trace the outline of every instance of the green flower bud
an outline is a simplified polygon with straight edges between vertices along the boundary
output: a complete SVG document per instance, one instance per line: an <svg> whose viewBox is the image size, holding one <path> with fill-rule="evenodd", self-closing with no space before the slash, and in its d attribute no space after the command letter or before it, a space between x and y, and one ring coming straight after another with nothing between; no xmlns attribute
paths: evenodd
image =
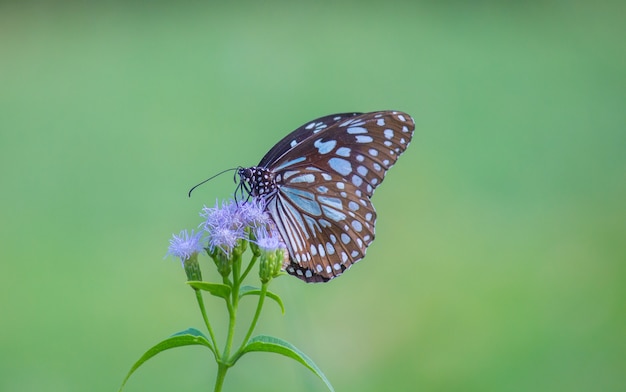
<svg viewBox="0 0 626 392"><path fill-rule="evenodd" d="M187 281L202 281L202 276L200 268L198 261L198 253L192 253L190 257L183 262L184 269L187 277Z"/></svg>
<svg viewBox="0 0 626 392"><path fill-rule="evenodd" d="M219 248L215 248L212 253L208 248L207 251L215 263L218 271L221 276L225 278L229 276L232 270L233 255L227 255L224 251Z"/></svg>

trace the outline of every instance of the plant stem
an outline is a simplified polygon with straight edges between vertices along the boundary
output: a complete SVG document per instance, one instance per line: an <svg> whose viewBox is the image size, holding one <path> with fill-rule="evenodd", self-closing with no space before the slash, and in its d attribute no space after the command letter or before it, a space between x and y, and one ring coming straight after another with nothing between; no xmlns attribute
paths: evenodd
<svg viewBox="0 0 626 392"><path fill-rule="evenodd" d="M227 304L229 315L229 322L227 338L222 358L227 362L230 360L230 353L234 337L236 320L239 298L239 291L241 282L240 279L241 257L239 254L233 261L232 269L233 283L232 281L231 300Z"/></svg>
<svg viewBox="0 0 626 392"><path fill-rule="evenodd" d="M218 369L214 390L214 392L219 392L222 390L222 386L228 369L228 366L220 362L218 362Z"/></svg>
<svg viewBox="0 0 626 392"><path fill-rule="evenodd" d="M205 324L206 325L211 338L217 360L221 359L220 358L220 354L217 348L217 342L213 331L207 315L201 291L197 289L194 289L196 295L197 301L201 311Z"/></svg>
<svg viewBox="0 0 626 392"><path fill-rule="evenodd" d="M249 328L247 333L243 341L241 346L238 351L239 352L244 348L251 336L255 328L259 318L264 302L266 295L269 282L264 282L266 283L262 283L261 291L258 302L256 311L255 312L254 317Z"/></svg>
<svg viewBox="0 0 626 392"><path fill-rule="evenodd" d="M258 257L255 255L254 254L249 264L244 272L241 276L240 282L241 281L242 283L243 281L246 277L254 265Z"/></svg>

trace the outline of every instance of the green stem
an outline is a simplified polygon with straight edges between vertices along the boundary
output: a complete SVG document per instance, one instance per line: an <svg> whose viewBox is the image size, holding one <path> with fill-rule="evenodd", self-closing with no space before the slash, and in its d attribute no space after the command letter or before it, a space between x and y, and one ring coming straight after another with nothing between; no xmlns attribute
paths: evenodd
<svg viewBox="0 0 626 392"><path fill-rule="evenodd" d="M201 291L197 289L194 289L196 295L197 301L201 311L204 321L210 335L214 349L214 352L218 361L220 359L220 355L217 349L217 344L215 336L208 318Z"/></svg>
<svg viewBox="0 0 626 392"><path fill-rule="evenodd" d="M214 392L220 392L222 389L223 384L228 368L228 366L222 363L218 362L218 369L214 390Z"/></svg>
<svg viewBox="0 0 626 392"><path fill-rule="evenodd" d="M240 348L239 347L238 353L242 351L249 340L254 330L259 319L266 295L269 283L270 282L262 283L261 291L258 302L254 317L249 328Z"/></svg>
<svg viewBox="0 0 626 392"><path fill-rule="evenodd" d="M244 272L241 276L241 277L240 281L243 282L248 274L251 270L255 263L258 258L256 255L253 255L253 256L249 264Z"/></svg>
<svg viewBox="0 0 626 392"><path fill-rule="evenodd" d="M227 304L229 315L229 323L226 343L222 357L227 363L230 359L230 353L235 333L236 317L239 299L240 279L241 257L240 255L234 258L232 267L233 283L232 281L231 299Z"/></svg>

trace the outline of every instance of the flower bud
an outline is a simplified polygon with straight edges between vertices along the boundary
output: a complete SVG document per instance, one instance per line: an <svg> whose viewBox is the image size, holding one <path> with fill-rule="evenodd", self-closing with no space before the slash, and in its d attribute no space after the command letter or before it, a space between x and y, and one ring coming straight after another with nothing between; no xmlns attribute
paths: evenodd
<svg viewBox="0 0 626 392"><path fill-rule="evenodd" d="M218 271L221 276L225 278L229 276L232 270L233 255L227 255L224 251L219 248L214 248L213 252L209 252L210 257L212 258L216 265Z"/></svg>
<svg viewBox="0 0 626 392"><path fill-rule="evenodd" d="M262 251L260 258L259 271L259 276L262 283L266 283L270 281L274 276L274 272L277 256L277 250L270 251Z"/></svg>
<svg viewBox="0 0 626 392"><path fill-rule="evenodd" d="M183 262L184 269L187 276L187 281L202 281L202 277L200 267L198 261L198 253L193 253L190 257Z"/></svg>

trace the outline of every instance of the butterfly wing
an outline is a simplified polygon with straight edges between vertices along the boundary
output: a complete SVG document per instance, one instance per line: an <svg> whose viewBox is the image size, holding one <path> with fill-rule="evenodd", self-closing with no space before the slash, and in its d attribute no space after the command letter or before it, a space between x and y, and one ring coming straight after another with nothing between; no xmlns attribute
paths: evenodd
<svg viewBox="0 0 626 392"><path fill-rule="evenodd" d="M308 282L323 282L338 276L350 266L364 257L366 249L373 240L376 214L370 198L376 188L382 181L387 171L410 143L415 124L410 116L402 112L384 111L362 114L339 115L340 119L331 123L334 117L328 116L299 128L280 142L262 161L274 172L278 191L268 204L268 210L287 245L291 261L286 271ZM268 156L276 157L280 153L280 157L268 162L264 162ZM327 126L312 126L307 129L307 125L320 123Z"/></svg>
<svg viewBox="0 0 626 392"><path fill-rule="evenodd" d="M294 147L307 139L313 135L320 132L338 122L358 115L362 113L340 113L321 117L302 125L279 141L262 159L258 166L261 167L267 167L274 163Z"/></svg>
<svg viewBox="0 0 626 392"><path fill-rule="evenodd" d="M373 241L376 216L375 210L368 197L356 197L360 192L358 188L338 175L322 171L314 167L308 167L286 173L280 191L269 201L267 208L288 248L290 255L290 265L285 268L287 272L309 282L324 282L338 276L351 265L364 257L367 246Z"/></svg>
<svg viewBox="0 0 626 392"><path fill-rule="evenodd" d="M382 182L387 171L407 148L411 140L414 129L414 121L408 114L395 111L381 111L351 116L335 122L318 132L311 134L286 152L270 166L275 173L310 166L316 167L323 171L336 173L346 181L352 183L368 196L372 195L375 189Z"/></svg>

